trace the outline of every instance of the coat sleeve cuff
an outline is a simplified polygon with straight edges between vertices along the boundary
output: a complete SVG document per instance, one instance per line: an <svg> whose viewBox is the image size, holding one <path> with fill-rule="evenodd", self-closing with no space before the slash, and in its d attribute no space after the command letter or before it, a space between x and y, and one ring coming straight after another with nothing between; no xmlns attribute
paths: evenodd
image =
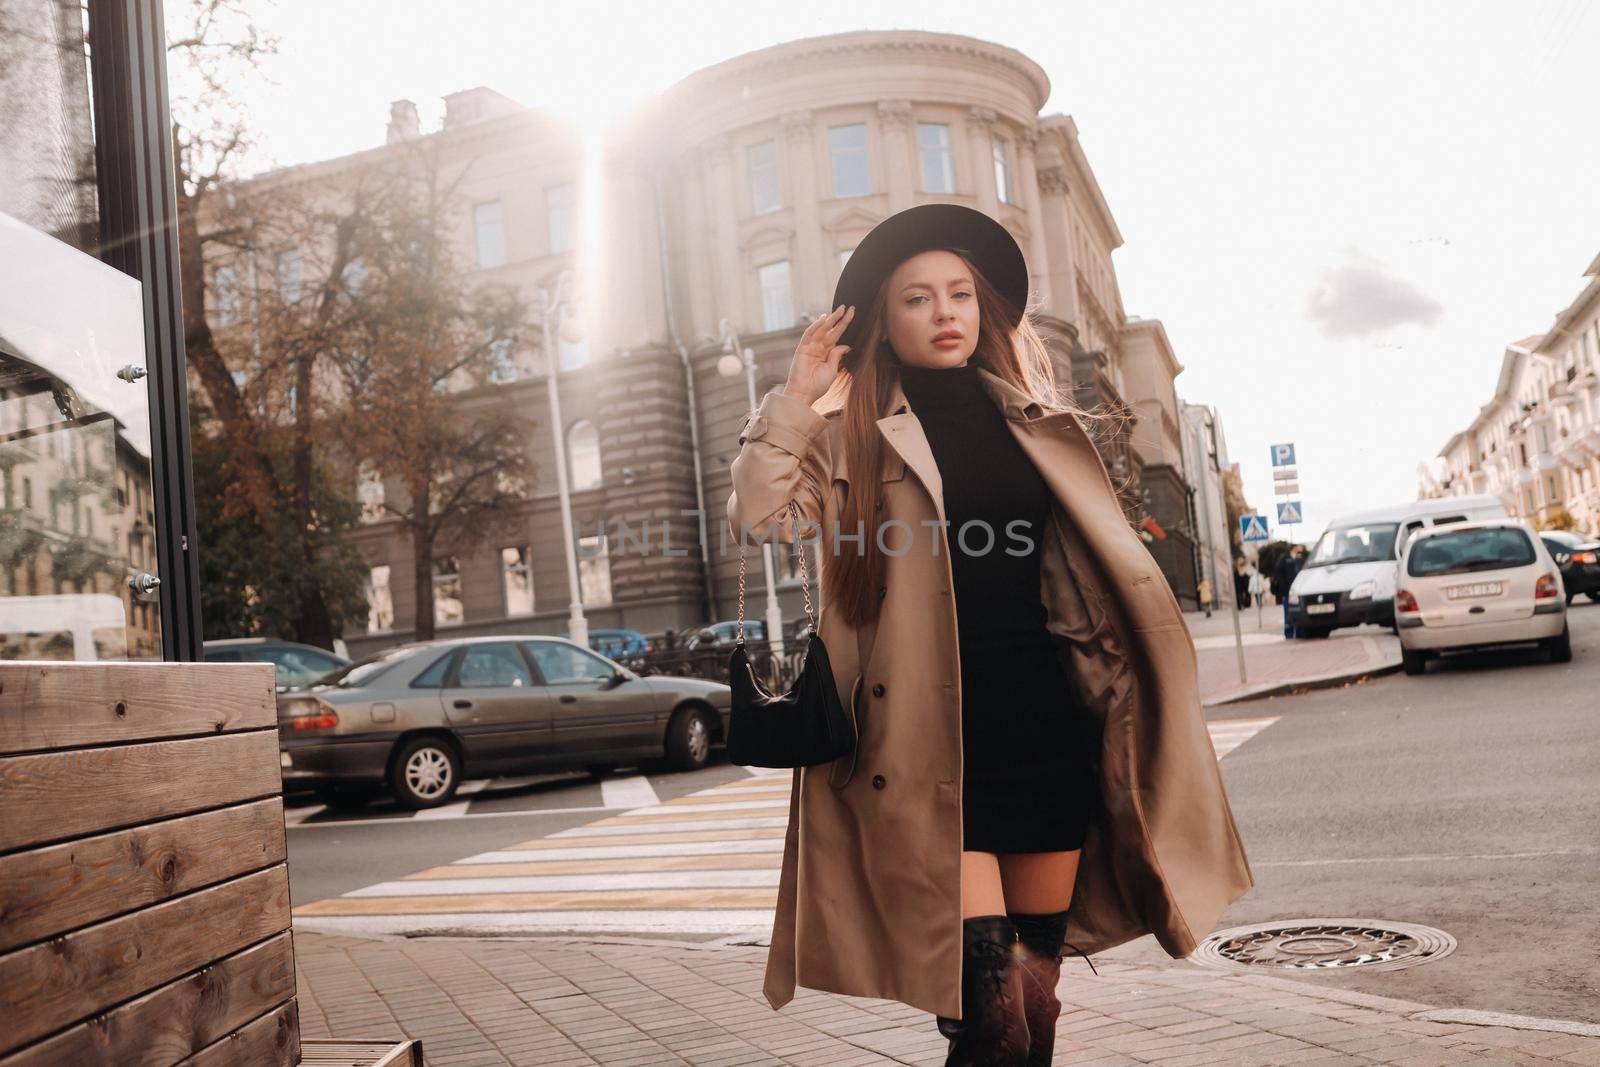
<svg viewBox="0 0 1600 1067"><path fill-rule="evenodd" d="M748 440L763 440L799 458L804 458L813 443L827 427L828 419L809 405L778 390L774 390L767 393L757 409L742 428L739 440L741 445Z"/></svg>

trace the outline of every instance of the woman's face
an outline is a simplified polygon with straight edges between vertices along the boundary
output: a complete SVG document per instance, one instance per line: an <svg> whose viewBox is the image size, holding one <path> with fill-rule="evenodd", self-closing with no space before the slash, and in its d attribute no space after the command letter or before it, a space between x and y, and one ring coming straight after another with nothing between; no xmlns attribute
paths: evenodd
<svg viewBox="0 0 1600 1067"><path fill-rule="evenodd" d="M930 250L910 257L892 271L886 287L886 313L889 342L902 363L938 369L963 365L975 350L980 324L976 288L970 271L960 257L946 250Z"/></svg>

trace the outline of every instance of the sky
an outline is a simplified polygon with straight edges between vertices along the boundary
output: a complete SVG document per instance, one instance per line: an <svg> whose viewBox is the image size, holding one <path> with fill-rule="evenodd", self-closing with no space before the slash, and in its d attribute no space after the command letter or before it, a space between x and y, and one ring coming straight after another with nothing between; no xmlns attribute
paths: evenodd
<svg viewBox="0 0 1600 1067"><path fill-rule="evenodd" d="M280 53L237 92L261 131L252 169L325 158L381 144L391 100L416 100L426 129L438 126L446 93L485 84L527 105L569 113L612 114L702 67L785 40L862 29L917 29L973 36L1021 50L1047 71L1053 91L1043 113L1069 113L1126 243L1112 256L1127 315L1162 319L1180 362L1179 396L1216 407L1251 505L1272 514L1271 445L1296 444L1305 524L1283 531L1306 541L1340 513L1414 499L1418 469L1491 398L1505 344L1544 331L1584 285L1583 271L1600 251L1600 127L1594 73L1600 63L1600 11L1587 0L1265 2L847 2L556 3L509 0L263 0L250 6L258 25L280 36Z"/></svg>

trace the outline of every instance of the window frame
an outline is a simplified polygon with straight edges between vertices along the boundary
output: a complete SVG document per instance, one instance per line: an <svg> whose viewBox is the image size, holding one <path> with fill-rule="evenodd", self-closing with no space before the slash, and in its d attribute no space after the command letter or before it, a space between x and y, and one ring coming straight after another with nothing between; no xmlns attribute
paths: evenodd
<svg viewBox="0 0 1600 1067"><path fill-rule="evenodd" d="M958 193L958 186L955 161L954 142L950 124L938 122L917 122L917 139L919 180L923 192L941 195L952 195ZM942 189L930 188L927 183L929 158L931 152L938 152L943 163L944 177L948 178L948 188ZM931 145L923 143L923 132L925 130L943 130L944 140L942 144Z"/></svg>
<svg viewBox="0 0 1600 1067"><path fill-rule="evenodd" d="M795 316L793 286L793 271L791 261L785 258L757 265L756 269L758 294L761 302L763 332L771 332L795 326ZM785 321L778 322L772 313L777 308L769 305L769 289L766 279L766 272L779 266L783 267L784 283L782 293L788 312ZM772 286L770 293L777 293L777 286Z"/></svg>
<svg viewBox="0 0 1600 1067"><path fill-rule="evenodd" d="M856 198L874 195L873 170L871 156L871 127L865 120L831 125L826 129L830 168L832 198L837 199ZM841 189L841 159L857 156L864 162L865 189L858 192L846 192ZM860 128L862 141L860 146L851 145L841 146L835 143L835 135Z"/></svg>
<svg viewBox="0 0 1600 1067"><path fill-rule="evenodd" d="M745 146L746 183L750 199L752 216L766 215L780 210L783 206L781 174L779 168L777 138L769 138ZM764 205L758 194L762 189L761 178L770 178L771 200ZM753 155L760 150L770 151L770 160L758 163Z"/></svg>

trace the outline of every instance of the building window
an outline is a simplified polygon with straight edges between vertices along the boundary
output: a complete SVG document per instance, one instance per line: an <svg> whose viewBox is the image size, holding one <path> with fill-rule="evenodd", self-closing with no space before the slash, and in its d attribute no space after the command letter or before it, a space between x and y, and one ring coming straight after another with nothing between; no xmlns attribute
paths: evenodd
<svg viewBox="0 0 1600 1067"><path fill-rule="evenodd" d="M509 382L517 378L517 369L514 357L514 344L510 339L500 338L490 342L488 353L489 359L487 377L488 383L495 384Z"/></svg>
<svg viewBox="0 0 1600 1067"><path fill-rule="evenodd" d="M433 562L433 574L434 620L436 626L452 626L461 624L464 620L464 612L458 559L453 556L437 557Z"/></svg>
<svg viewBox="0 0 1600 1067"><path fill-rule="evenodd" d="M569 430L566 445L569 470L570 487L572 491L586 490L599 487L602 482L602 471L598 435L594 424L586 420L574 423Z"/></svg>
<svg viewBox="0 0 1600 1067"><path fill-rule="evenodd" d="M747 148L746 152L753 213L758 215L777 210L780 206L780 190L777 164L776 141L768 140Z"/></svg>
<svg viewBox="0 0 1600 1067"><path fill-rule="evenodd" d="M611 603L612 596L607 539L604 533L579 538L577 551L581 595L584 606L605 606Z"/></svg>
<svg viewBox="0 0 1600 1067"><path fill-rule="evenodd" d="M551 254L569 250L574 246L573 217L575 199L573 183L565 183L546 187L547 223Z"/></svg>
<svg viewBox="0 0 1600 1067"><path fill-rule="evenodd" d="M956 192L956 184L952 146L949 125L943 124L919 123L917 129L923 188L926 192L952 194Z"/></svg>
<svg viewBox="0 0 1600 1067"><path fill-rule="evenodd" d="M368 634L386 633L392 630L394 621L393 602L390 587L390 568L387 564L370 568L366 592L369 614L367 629Z"/></svg>
<svg viewBox="0 0 1600 1067"><path fill-rule="evenodd" d="M788 261L779 261L759 267L758 274L762 304L763 328L769 331L787 328L794 323L789 266Z"/></svg>
<svg viewBox="0 0 1600 1067"><path fill-rule="evenodd" d="M278 254L276 261L275 271L277 282L282 299L287 303L297 303L302 296L302 258L299 249L292 249Z"/></svg>
<svg viewBox="0 0 1600 1067"><path fill-rule="evenodd" d="M992 147L997 192L1000 203L1014 203L1011 179L1011 169L1009 161L1009 142L1003 138L993 138Z"/></svg>
<svg viewBox="0 0 1600 1067"><path fill-rule="evenodd" d="M369 273L363 259L359 256L348 261L341 273L342 285L349 296L354 297L359 297Z"/></svg>
<svg viewBox="0 0 1600 1067"><path fill-rule="evenodd" d="M477 249L477 263L480 268L489 268L501 266L506 262L506 247L503 206L499 200L477 205L474 209L474 219Z"/></svg>
<svg viewBox="0 0 1600 1067"><path fill-rule="evenodd" d="M509 617L531 615L534 610L534 598L531 574L531 562L529 546L519 545L501 549L501 567L505 614Z"/></svg>
<svg viewBox="0 0 1600 1067"><path fill-rule="evenodd" d="M238 321L241 304L241 300L235 268L231 266L221 266L215 272L213 289L216 302L216 312L215 319L219 327L231 326Z"/></svg>
<svg viewBox="0 0 1600 1067"><path fill-rule="evenodd" d="M361 522L370 523L379 521L384 517L385 489L381 472L364 461L358 473L357 498L361 508Z"/></svg>
<svg viewBox="0 0 1600 1067"><path fill-rule="evenodd" d="M828 133L829 145L834 181L834 196L839 197L865 196L871 194L871 177L866 124L853 124L845 126L830 127Z"/></svg>
<svg viewBox="0 0 1600 1067"><path fill-rule="evenodd" d="M564 371L576 371L581 366L589 366L589 335L584 328L584 315L577 301L562 303L562 316L555 332L555 356L558 368Z"/></svg>

